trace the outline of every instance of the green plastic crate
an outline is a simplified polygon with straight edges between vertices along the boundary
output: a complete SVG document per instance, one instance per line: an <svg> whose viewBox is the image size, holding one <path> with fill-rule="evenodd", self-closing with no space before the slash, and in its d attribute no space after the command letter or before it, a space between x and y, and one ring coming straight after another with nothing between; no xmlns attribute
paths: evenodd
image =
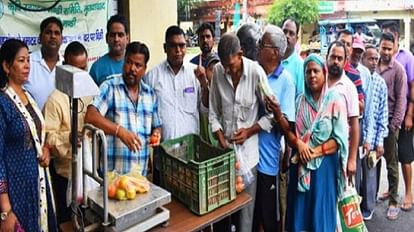
<svg viewBox="0 0 414 232"><path fill-rule="evenodd" d="M236 196L235 185L235 155L232 149L224 150L210 145L204 141L197 135L191 134L175 139L163 142L157 150L157 154L161 162L161 166L160 185L172 193L172 195L186 205L195 214L202 215L211 211L234 200Z"/></svg>

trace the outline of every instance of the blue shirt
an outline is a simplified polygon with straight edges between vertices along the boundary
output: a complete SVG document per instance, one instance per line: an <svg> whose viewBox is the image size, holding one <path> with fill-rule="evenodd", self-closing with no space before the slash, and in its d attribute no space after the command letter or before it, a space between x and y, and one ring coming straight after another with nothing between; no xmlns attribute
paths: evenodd
<svg viewBox="0 0 414 232"><path fill-rule="evenodd" d="M138 103L136 104L131 101L128 95L128 91L121 74L112 79L103 82L100 88L100 95L94 98L92 105L97 108L101 115L105 116L109 120L118 124L129 131L136 133L141 143L141 150L136 153L130 151L126 145L118 138L111 135L107 135L108 149L108 170L115 169L122 174L129 172L132 163L137 163L140 165L142 172L141 174L145 176L147 174L147 170L149 155L149 140L152 130L161 126L161 123L158 111L157 97L153 89L142 81L140 85Z"/></svg>
<svg viewBox="0 0 414 232"><path fill-rule="evenodd" d="M92 66L90 70L90 74L93 79L98 86L99 86L106 80L111 79L118 75L122 74L124 59L117 61L110 58L109 54L105 54L105 55L99 58Z"/></svg>
<svg viewBox="0 0 414 232"><path fill-rule="evenodd" d="M296 97L303 93L304 91L304 64L302 58L294 51L288 58L282 61L283 66L291 75L292 80L295 86L296 93Z"/></svg>
<svg viewBox="0 0 414 232"><path fill-rule="evenodd" d="M375 149L377 145L378 146L383 146L384 138L388 136L388 122L389 118L388 113L388 97L387 86L384 79L377 73L375 72L369 75L366 79L364 74L362 81L363 85L362 86L364 90L366 98L364 111L363 124L363 141L369 143L371 149Z"/></svg>
<svg viewBox="0 0 414 232"><path fill-rule="evenodd" d="M282 112L289 122L295 122L295 87L290 74L282 65L280 65L273 73L268 76L268 81L271 88L280 105ZM270 133L262 129L259 133L259 162L257 168L257 170L266 175L276 176L279 171L279 160L281 149L281 143L282 134L273 127ZM264 113L263 107L259 111L261 116Z"/></svg>

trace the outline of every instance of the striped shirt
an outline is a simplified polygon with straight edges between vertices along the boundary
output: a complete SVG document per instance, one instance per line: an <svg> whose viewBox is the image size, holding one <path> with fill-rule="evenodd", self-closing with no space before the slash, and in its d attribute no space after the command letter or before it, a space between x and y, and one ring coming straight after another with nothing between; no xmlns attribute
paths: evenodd
<svg viewBox="0 0 414 232"><path fill-rule="evenodd" d="M357 90L358 95L358 99L359 101L364 100L364 91L363 91L361 78L359 73L355 68L354 69L348 61L345 65L344 70L346 75L354 84Z"/></svg>
<svg viewBox="0 0 414 232"><path fill-rule="evenodd" d="M134 104L130 99L128 95L128 91L121 75L103 82L100 88L100 95L94 98L92 105L97 108L101 115L104 115L107 119L120 125L129 131L136 133L141 143L141 150L136 153L130 151L126 145L118 138L111 135L107 135L108 149L108 170L114 169L123 174L129 172L132 163L136 163L140 165L142 172L141 174L145 176L147 174L147 170L149 155L149 140L152 130L161 126L161 123L158 111L158 105L156 95L153 89L141 81L140 85L138 103Z"/></svg>
<svg viewBox="0 0 414 232"><path fill-rule="evenodd" d="M383 146L384 138L388 136L388 101L387 86L384 79L377 73L375 72L367 76L362 76L363 86L364 91L366 95L366 99L365 104L363 122L363 139L364 143L368 143L373 150L378 146ZM361 64L358 66L362 66Z"/></svg>

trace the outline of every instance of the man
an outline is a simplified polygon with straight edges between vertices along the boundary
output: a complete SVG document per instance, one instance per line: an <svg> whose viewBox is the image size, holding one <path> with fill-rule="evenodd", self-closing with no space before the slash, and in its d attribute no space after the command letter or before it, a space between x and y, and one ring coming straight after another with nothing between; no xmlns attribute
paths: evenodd
<svg viewBox="0 0 414 232"><path fill-rule="evenodd" d="M399 161L401 162L405 189L405 196L401 205L401 210L410 211L412 208L413 203L412 184L412 168L411 164L414 160L413 137L414 133L413 126L414 104L413 105L414 95L414 57L409 51L399 48L399 27L394 21L387 21L382 26L382 32L391 32L394 36L394 46L393 55L396 60L404 67L407 78L407 107L404 119L403 130L400 131L398 143L398 153Z"/></svg>
<svg viewBox="0 0 414 232"><path fill-rule="evenodd" d="M260 27L257 24L253 23L246 23L241 26L237 31L237 37L239 38L241 47L243 51L243 55L248 58L252 60L254 60L257 58L257 54L258 50L256 46L258 40L260 39L261 35Z"/></svg>
<svg viewBox="0 0 414 232"><path fill-rule="evenodd" d="M122 174L129 172L133 163L139 163L141 170L140 174L146 177L149 157L149 145L158 145L160 137L161 124L159 116L157 98L153 89L141 80L145 73L149 56L149 50L145 44L138 42L132 42L126 46L125 59L122 75L117 76L110 80L105 81L100 87L100 95L96 97L88 107L85 119L85 123L90 123L104 131L107 135L108 147L108 170L116 170ZM158 139L155 143L149 144L149 139L151 135Z"/></svg>
<svg viewBox="0 0 414 232"><path fill-rule="evenodd" d="M40 33L39 37L41 46L39 50L33 52L30 56L30 61L31 65L28 82L24 86L33 97L40 109L43 109L45 103L50 94L55 90L55 66L62 64L63 59L59 54L59 50L62 43L63 35L62 37L63 26L61 21L55 17L48 17L41 22L40 27Z"/></svg>
<svg viewBox="0 0 414 232"><path fill-rule="evenodd" d="M184 32L177 26L170 26L166 31L164 49L167 55L167 59L154 68L145 76L144 80L148 85L152 87L157 95L160 105L160 116L163 123L162 128L162 138L166 140L175 138L192 133L199 134L199 111L207 112L208 100L208 84L204 74L202 77L195 74L196 66L190 63L184 62L184 58L186 51L186 45Z"/></svg>
<svg viewBox="0 0 414 232"><path fill-rule="evenodd" d="M281 222L284 221L283 214L279 214L279 200L278 196L279 184L278 178L279 174L280 159L282 151L283 133L280 127L273 126L272 130L269 132L262 130L259 133L259 162L257 166L257 182L256 199L253 226L253 231L259 231L261 225L265 231L280 231ZM281 110L284 116L283 119L287 123L291 124L291 128L294 128L295 114L295 86L288 71L281 65L281 61L285 52L287 45L285 34L279 27L270 25L265 28L264 33L258 45L258 62L263 68L268 77L269 84L276 98L280 103ZM265 111L262 107L259 111L260 115L264 115Z"/></svg>
<svg viewBox="0 0 414 232"><path fill-rule="evenodd" d="M125 52L125 48L129 41L129 33L127 21L124 16L118 15L113 15L107 23L107 27L106 40L109 48L109 52L103 56L98 59L92 66L90 70L90 74L97 85L99 86L106 80L111 79L116 76L122 75L122 69L124 60Z"/></svg>
<svg viewBox="0 0 414 232"><path fill-rule="evenodd" d="M71 131L71 108L69 98L65 93L55 89L49 97L45 104L44 111L47 138L46 143L50 146L53 159L53 163L50 168L53 184L53 188L55 195L57 214L57 220L61 227L67 227L71 226L71 208L67 207L66 196L68 181L71 171L71 159L72 153L70 137ZM66 47L64 57L64 64L68 64L87 71L87 60L88 56L85 48L80 42L72 42ZM78 105L80 112L78 115L78 131L81 131L83 127L83 121L86 111L86 107L91 101L93 97L85 97L79 100Z"/></svg>
<svg viewBox="0 0 414 232"><path fill-rule="evenodd" d="M387 218L391 220L397 220L399 211L398 207L398 180L399 176L398 165L396 150L396 146L401 125L403 121L407 102L407 79L405 71L402 65L396 61L394 57L393 57L395 41L393 34L387 32L382 34L380 41L380 59L376 69L376 72L380 74L384 79L387 85L388 91L388 102L389 122L388 126L389 132L388 136L384 139L384 156L386 161L388 176L389 207L387 213Z"/></svg>
<svg viewBox="0 0 414 232"><path fill-rule="evenodd" d="M296 97L304 92L304 75L303 60L295 50L295 47L297 42L300 25L297 20L291 18L287 18L283 23L282 28L286 36L288 45L284 56L284 60L282 62L283 67L287 69L291 75L293 79L295 85L296 91Z"/></svg>
<svg viewBox="0 0 414 232"><path fill-rule="evenodd" d="M358 96L358 102L359 112L356 116L352 116L348 115L350 130L350 136L349 155L348 159L347 168L348 175L356 175L356 162L358 151L359 140L360 138L359 121L358 117L362 114L364 107L364 95L363 91L361 78L359 72L351 65L350 60L351 55L352 57L353 47L352 49L353 40L352 33L348 30L343 30L338 33L338 41L342 42L346 49L346 58L344 66L342 67L345 72L345 74L354 84L356 88ZM349 93L344 92L348 95Z"/></svg>
<svg viewBox="0 0 414 232"><path fill-rule="evenodd" d="M334 88L340 93L344 96L347 108L348 122L350 126L350 154L348 160L347 166L348 176L355 174L356 170L356 166L357 150L359 139L359 124L358 120L359 114L359 107L358 94L355 86L352 82L346 75L344 69L346 63L347 57L347 51L344 44L339 41L335 41L329 46L328 51L327 59L328 71L328 88Z"/></svg>
<svg viewBox="0 0 414 232"><path fill-rule="evenodd" d="M263 95L259 89L259 83L264 88L269 89L266 75L261 67L255 62L243 57L243 52L241 48L239 39L232 33L226 33L221 37L218 47L218 52L221 62L214 67L214 74L211 86L211 91L209 101L209 121L212 127L212 130L219 142L220 147L227 148L232 144L237 146L239 154L244 156L248 167L255 176L256 170L256 166L259 160L258 139L257 133L262 129L268 131L272 128L270 117L268 114L259 119L258 115L258 111L260 100L263 100ZM236 226L237 231L252 231L252 226L256 187L256 182L254 179L252 183L248 184L245 191L252 196L253 200L249 205L242 209L236 217Z"/></svg>
<svg viewBox="0 0 414 232"><path fill-rule="evenodd" d="M387 86L383 78L375 71L379 58L378 50L372 45L366 45L362 58L362 64L369 69L370 75L366 78L363 79L363 86L366 97L366 104L364 108L363 126L362 128L363 134L362 138L363 144L363 154L365 155L360 162L360 167L362 174L362 179L361 188L359 192L362 197L361 208L362 213L365 220L371 220L373 215L376 201L377 179L377 167L369 163L381 157L384 152L384 140L388 134L388 109ZM369 157L369 153L373 151L376 153L376 157Z"/></svg>
<svg viewBox="0 0 414 232"><path fill-rule="evenodd" d="M214 54L213 50L215 33L214 34L214 29L210 23L203 23L197 30L196 32L198 36L198 41L200 49L202 53L192 58L190 62L196 65L200 65L200 64L205 68L207 68L207 57L208 57L212 54ZM200 63L200 59L201 57L201 61Z"/></svg>

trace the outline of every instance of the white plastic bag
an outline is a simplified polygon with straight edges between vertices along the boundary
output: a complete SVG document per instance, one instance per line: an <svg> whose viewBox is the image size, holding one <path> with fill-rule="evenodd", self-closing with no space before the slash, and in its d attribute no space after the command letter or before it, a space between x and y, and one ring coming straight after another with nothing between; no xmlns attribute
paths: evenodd
<svg viewBox="0 0 414 232"><path fill-rule="evenodd" d="M238 170L236 167L236 192L240 193L241 192L249 185L254 181L255 177L252 172L247 162L245 155L242 151L244 150L240 147L244 145L237 145L233 142L233 147L235 151L236 157L236 162L239 162L239 166Z"/></svg>

